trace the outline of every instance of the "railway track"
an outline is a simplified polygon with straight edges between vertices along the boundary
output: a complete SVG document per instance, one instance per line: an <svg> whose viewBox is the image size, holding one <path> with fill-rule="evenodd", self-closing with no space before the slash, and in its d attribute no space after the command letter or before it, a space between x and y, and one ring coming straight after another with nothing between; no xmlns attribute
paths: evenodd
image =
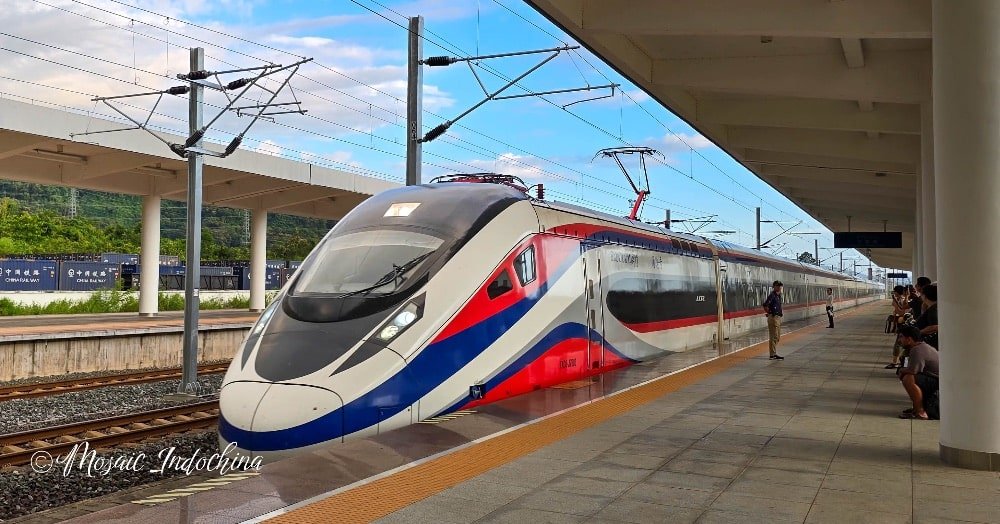
<svg viewBox="0 0 1000 524"><path fill-rule="evenodd" d="M88 442L91 449L107 448L130 442L140 441L144 439L213 426L218 420L218 400L209 401L127 415L62 425L0 436L0 465L21 465L29 463L33 454L44 451L55 457L72 449L74 445Z"/></svg>
<svg viewBox="0 0 1000 524"><path fill-rule="evenodd" d="M93 377L29 384L23 384L0 388L0 401L24 398L29 398L110 386L144 383L164 380L177 379L181 377L181 368L158 370ZM211 374L225 372L229 365L228 363L200 365L198 370L198 374Z"/></svg>

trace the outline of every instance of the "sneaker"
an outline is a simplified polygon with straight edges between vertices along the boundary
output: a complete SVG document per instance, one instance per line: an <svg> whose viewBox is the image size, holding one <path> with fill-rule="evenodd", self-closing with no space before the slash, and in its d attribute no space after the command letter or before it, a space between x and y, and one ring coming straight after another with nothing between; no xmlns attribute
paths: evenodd
<svg viewBox="0 0 1000 524"><path fill-rule="evenodd" d="M776 354L770 356L769 359L774 360L784 360L784 357Z"/></svg>

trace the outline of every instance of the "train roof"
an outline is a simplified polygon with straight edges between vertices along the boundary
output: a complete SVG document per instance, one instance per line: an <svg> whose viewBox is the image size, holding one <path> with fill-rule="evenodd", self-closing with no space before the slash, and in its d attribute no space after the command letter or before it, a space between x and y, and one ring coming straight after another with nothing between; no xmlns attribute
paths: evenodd
<svg viewBox="0 0 1000 524"><path fill-rule="evenodd" d="M865 279L859 279L819 267L749 248L733 243L721 240L713 240L701 236L665 229L664 227L633 220L627 218L598 211L582 206L556 201L539 201L532 198L534 205L599 219L622 226L668 237L711 245L732 255L750 258L771 263L795 267L800 271L846 281L856 281L875 284Z"/></svg>
<svg viewBox="0 0 1000 524"><path fill-rule="evenodd" d="M722 240L712 240L698 235L670 230L660 226L613 215L582 206L556 201L539 200L531 197L521 187L481 177L485 174L473 174L459 180L449 180L421 185L427 188L455 186L451 184L492 186L500 189L491 192L502 194L506 197L530 200L533 205L598 219L625 227L680 240L713 246L731 256L746 258L761 262L769 262L776 265L784 265L802 272L847 281L856 281L877 284L866 279L861 279L801 262L760 251ZM478 184L466 178L481 178Z"/></svg>

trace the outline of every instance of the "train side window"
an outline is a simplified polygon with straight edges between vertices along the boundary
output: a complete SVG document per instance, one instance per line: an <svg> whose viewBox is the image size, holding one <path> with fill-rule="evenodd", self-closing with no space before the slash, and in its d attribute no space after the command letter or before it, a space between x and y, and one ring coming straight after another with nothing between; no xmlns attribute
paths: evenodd
<svg viewBox="0 0 1000 524"><path fill-rule="evenodd" d="M509 271L505 269L499 274L493 282L491 282L487 288L487 294L490 299L494 299L513 289L513 285L510 276Z"/></svg>
<svg viewBox="0 0 1000 524"><path fill-rule="evenodd" d="M674 249L680 250L681 246L680 242L676 239L671 239L671 244Z"/></svg>
<svg viewBox="0 0 1000 524"><path fill-rule="evenodd" d="M530 246L521 253L514 261L514 269L522 286L523 286L535 280L536 276L535 251L533 246Z"/></svg>

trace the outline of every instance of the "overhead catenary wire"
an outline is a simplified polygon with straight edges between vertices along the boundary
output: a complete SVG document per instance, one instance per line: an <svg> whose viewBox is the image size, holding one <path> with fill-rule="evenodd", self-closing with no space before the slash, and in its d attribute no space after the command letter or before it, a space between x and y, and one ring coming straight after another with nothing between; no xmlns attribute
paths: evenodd
<svg viewBox="0 0 1000 524"><path fill-rule="evenodd" d="M194 27L236 40L259 46L263 48L282 53L297 57L302 56L288 51L255 41L250 40L222 31L190 22L184 22ZM597 125L557 105L544 97L539 97L555 107L560 108L582 121L613 138L619 139L627 145L631 145L620 136L615 136L611 133ZM381 94L386 95L398 102L403 103L404 101L397 97L350 77L335 69L317 63L316 65L352 80L360 84L368 87ZM427 31L447 43L448 47L436 42L425 37L425 40L447 51L462 55L467 55L453 44L432 31ZM562 39L557 37L550 32L544 29L539 26L497 0L493 0L499 5L533 26L559 41L565 43ZM187 38L220 48L230 52L258 60L265 61L258 57L229 48L224 47L202 39L195 38L189 35L180 35ZM372 9L356 0L352 0L352 2L403 29L408 30L406 26L396 22ZM639 106L645 112L667 130L676 135L666 125L635 100L629 95L623 91L623 95L629 98L634 104ZM123 6L139 10L139 11L160 16L162 15L153 11L118 0L109 0L115 3ZM73 0L74 2L111 14L125 18L125 16L78 0ZM375 0L370 0L375 4L395 14L405 20L407 17L397 11L386 6ZM581 54L581 58L596 71L609 81L612 81L606 75L592 64ZM486 66L483 66L484 70L496 76L509 80L506 76L499 73ZM738 184L735 180L704 156L696 152L698 154L725 175ZM335 89L320 82L303 75L302 78L315 82L328 88ZM361 102L366 102L341 90L336 90L342 93ZM686 145L690 146L683 138L678 136L679 140ZM538 155L531 155L536 158L543 159L545 158ZM477 131L462 125L461 127L473 131ZM519 85L523 89L530 93L531 91ZM40 1L34 0L45 5L50 5ZM782 212L778 207L768 204ZM174 32L168 30L168 34ZM388 112L388 109L380 108ZM694 147L690 149L694 152ZM147 72L151 74L156 73ZM439 115L433 115L440 117ZM745 187L740 184L741 187ZM148 25L150 24L143 22ZM710 186L705 186L711 188Z"/></svg>
<svg viewBox="0 0 1000 524"><path fill-rule="evenodd" d="M617 136L596 124L562 107L543 96L537 96L542 100L566 112L595 129L612 138L620 141L628 146L635 146L622 137ZM448 52L467 58L469 55L449 41L431 30L425 28L426 32L442 40L445 45L423 36L426 41ZM360 0L351 0L352 2L403 29L409 31L408 27L387 17L368 6L364 5ZM703 186L746 209L752 209L748 205L737 200L733 197L722 192L690 176L694 180ZM498 77L509 81L510 79L504 75L483 64L477 64L484 70ZM408 19L405 15L385 6L376 0L369 0L373 3L388 10L403 19ZM688 176L674 167L660 161L667 167L683 175ZM515 83L530 94L533 91ZM606 80L611 81L608 77L601 72Z"/></svg>
<svg viewBox="0 0 1000 524"><path fill-rule="evenodd" d="M769 206L785 216L796 218L795 216L762 197L747 187L709 158L697 150L681 135L672 130L668 125L650 111L642 104L634 99L627 91L623 90L622 95L628 98L633 105L637 106L650 118L656 122L690 150L692 154L700 157L717 171L729 179L734 184L756 198L761 204ZM532 26L561 43L565 44L565 40L542 27L509 7L499 0L492 0L497 4ZM582 52L574 51L579 54L580 58L606 80L610 82L612 81L602 70L589 61ZM747 206L726 195L725 196L742 207L746 208ZM688 177L697 181L692 175ZM707 186L710 189L715 189Z"/></svg>
<svg viewBox="0 0 1000 524"><path fill-rule="evenodd" d="M399 178L380 172L327 158L320 154L302 151L282 146L283 151L289 151L293 153L299 153L299 159L303 159L306 154L310 157L310 162L343 170L389 180L398 180ZM92 113L74 107L21 96L14 93L0 93L34 102L41 102L56 107L68 110ZM88 96L96 96L91 93L86 93L53 86L4 77L0 77L5 80L10 80L25 83L39 87L43 87ZM177 134L183 134L181 130L155 125L151 126L160 131ZM124 121L120 116L109 113L102 113L98 116L111 118L116 121ZM162 113L155 113L155 115L183 122L181 118ZM251 142L264 143L259 138L247 137ZM236 135L227 131L218 131L231 137ZM292 155L281 154L277 156L295 159ZM129 107L138 108L138 106L124 104ZM124 82L128 81L117 79Z"/></svg>
<svg viewBox="0 0 1000 524"><path fill-rule="evenodd" d="M515 158L509 158L504 160L512 164L520 164L529 169L545 172L546 171L528 163ZM327 101L331 103L335 103L353 111L361 112L359 109L342 104L318 94L310 91L304 91L311 95ZM139 34L145 37L160 41L169 44L166 40L162 40L147 34L138 32L132 27L119 27L122 29L127 30L134 34ZM582 176L590 178L594 178L610 185L616 188L621 188L621 186L607 182L605 179L584 173L578 170L573 170ZM469 144L478 149L487 151L494 156L499 156L498 152L490 150L481 146L472 143L465 140L459 139L459 141ZM439 157L448 161L454 162L460 165L464 165L467 167L475 167L466 163L447 158L442 155L436 155ZM97 20L75 12L62 9L60 9L71 14L82 16L89 19L107 24L107 22ZM517 148L519 152L523 152L541 160L551 162L543 157L538 156L519 148ZM546 172L548 175L552 175L555 178L566 180L568 182L573 182L580 183L566 177L561 177L550 172ZM400 127L404 127L397 122L390 122L386 119L379 119L387 123L391 123ZM341 126L347 129L357 132L361 132L363 131L347 126ZM363 100L353 96L348 93L343 93L361 102L366 102ZM487 137L503 143L506 145L516 147L510 144L488 136ZM359 144L351 142L346 142L351 145L362 146ZM465 148L456 144L452 144L461 149L470 150ZM181 44L175 42L174 45L182 48ZM392 114L394 114L391 111L384 108L380 108ZM597 190L599 189L592 186L586 186L589 188ZM89 5L84 2L80 2L76 2L82 5ZM335 125L339 125L338 123L326 121ZM230 64L227 62L223 61L221 62L236 66L236 64ZM572 169L567 166L563 166L560 164L563 168ZM35 0L44 5L49 5L42 2ZM209 45L215 45L214 43L208 42ZM368 103L370 108L374 104ZM435 156L435 154L431 152L431 156ZM322 84L324 83L316 81L317 83ZM677 206L676 204L670 203L672 205ZM109 13L113 15L117 13ZM124 16L123 14L118 16ZM275 47L270 49L276 49ZM377 137L381 139L383 137ZM443 167L442 165L437 167ZM326 120L321 118L320 118L322 120ZM683 207L685 206L678 206Z"/></svg>
<svg viewBox="0 0 1000 524"><path fill-rule="evenodd" d="M252 41L221 31L204 26L187 22L188 24L226 37L261 46L261 47L298 57L299 55L271 46L254 41ZM475 133L517 150L522 153L526 154L544 161L552 163L566 169L572 169L564 165L549 160L541 156L485 134L466 126L459 126ZM378 107L382 110L395 116L400 116L391 110L373 104L344 91L333 87L305 75L299 75L304 79L311 81L317 84L338 92L362 103L367 103L369 107ZM401 99L367 84L357 80L339 71L327 67L321 64L316 64L322 67L354 81L371 89L376 92L386 95L398 102L403 103ZM260 60L261 58L225 47L203 39L196 38L190 35L181 35L187 38L223 49L227 51ZM78 4L94 8L106 13L126 18L126 16L121 14L106 10L79 0L73 0ZM353 111L359 111L358 108L354 108L334 101L312 92L307 93L333 103L335 103ZM134 8L147 13L161 15L152 11L120 1L115 1L115 3L125 6ZM73 11L66 10L57 6L52 6L40 0L35 0L36 2L52 7L63 10L72 14L80 14ZM581 172L578 170L573 170L583 176L597 179L606 182L606 180ZM181 34L174 31L169 31L164 28L168 35L172 33L177 34ZM538 168L527 163L523 163L526 167L533 168ZM521 163L516 159L510 159L510 163ZM139 33L144 36L156 40L156 38L145 34ZM623 187L616 184L610 184L614 187L621 188ZM108 23L88 17L85 17L96 21ZM161 41L169 44L169 40L159 40ZM151 26L153 25L146 22L141 22L147 25ZM179 43L174 45L182 47ZM230 65L236 65L221 61ZM493 152L494 156L499 153ZM121 29L128 29L126 26ZM133 34L137 33L132 29ZM134 22L134 18L129 20ZM462 140L468 144L470 142ZM217 58L209 57L218 60Z"/></svg>
<svg viewBox="0 0 1000 524"><path fill-rule="evenodd" d="M404 154L398 153L348 140L343 138L315 132L311 130L300 128L286 124L275 122L276 125L288 127L301 132L316 134L325 138L338 141L358 147L369 149L381 153L399 157L406 158ZM57 65L65 67L71 67L77 70L85 73L98 75L125 83L129 83L128 80L113 77L55 61L38 57L30 54L3 48L0 49L17 53L26 57L42 60ZM473 169L478 169L478 166L457 160L435 153L428 153L429 155L457 165L464 166ZM350 127L324 118L311 115L314 118L329 124L338 126L358 132L363 132ZM427 163L432 166L447 170L453 168L435 163ZM92 96L92 94L62 89L65 91ZM51 47L74 54L82 54L52 46ZM167 129L167 131L181 134L178 130ZM159 116L169 117L170 116L160 113L155 113ZM152 87L146 86L140 86L149 89L153 89ZM221 131L220 132L231 135L232 133ZM376 137L383 140L389 140L382 137Z"/></svg>
<svg viewBox="0 0 1000 524"><path fill-rule="evenodd" d="M565 169L573 169L566 166L549 160L541 156L480 132L467 126L459 126L462 128L471 131L488 139L496 141L521 153L527 154L533 157L559 166ZM376 107L394 116L401 116L386 108L379 106L341 90L328 85L307 75L299 75L304 79L340 93L346 96L371 107ZM299 55L254 41L250 41L234 35L196 24L189 24L196 27L231 38L254 44L272 50L298 57ZM258 60L265 61L264 59L223 46L214 43L207 40L164 29L169 34L175 34L240 55L250 57ZM321 64L316 64L367 87L374 91L388 96L394 100L403 103L401 99L342 73L342 72L329 68ZM111 25L104 21L95 19L91 17L37 0L34 1L63 11L99 22ZM80 0L73 0L78 4L96 9L109 14L125 18L126 16L87 3ZM328 102L337 104L350 110L360 112L359 109L343 104L309 91L305 91L306 93L324 100ZM159 39L151 35L140 33L129 27L118 27L121 29L128 30L134 34L138 34L171 45L168 40ZM116 1L120 5L136 8L143 12L160 15L158 13L122 2ZM512 163L520 163L530 168L538 168L527 163L523 163L516 159L508 159ZM575 170L574 171L583 176L605 181L606 180ZM214 57L208 57L232 66L236 65ZM153 27L149 22L139 21L144 24ZM614 187L621 188L618 184L610 184ZM175 42L176 47L184 47L180 44ZM403 126L394 121L394 125ZM472 143L461 139L463 143ZM500 153L493 152L494 156ZM432 113L427 113L437 116Z"/></svg>
<svg viewBox="0 0 1000 524"><path fill-rule="evenodd" d="M695 154L699 156L718 171L757 199L789 217L794 216L767 201L742 184L714 162L699 152L682 136L674 131L664 122L622 89L622 94L634 104L687 147ZM566 44L566 40L552 33L508 6L500 0L492 0L496 4L560 43ZM607 81L612 82L611 78L587 59L581 51L571 51L570 54L578 54L582 60Z"/></svg>
<svg viewBox="0 0 1000 524"><path fill-rule="evenodd" d="M539 155L532 153L507 142L490 136L470 128L470 130L489 139L496 141L496 142L507 146L517 150L520 153L527 154L539 160L547 163L551 163L559 166L566 169L570 169L574 171L582 176L589 178L595 178L602 181L602 182L606 182L606 180L602 178L598 177L573 169L568 166L563 165L559 163L545 158ZM294 56L299 56L284 50L283 50L257 42L253 42L227 33L211 29L203 26L199 26L209 31L223 35L230 38L235 38L235 39L262 46L262 47L288 54ZM531 165L530 163L524 162L514 158L504 159L512 164L519 164L523 165L532 169L536 169L544 172L544 170L540 169L536 166ZM245 56L252 57L255 59L259 59L258 57L227 48L229 52L230 51ZM403 102L402 101L388 93L379 90L371 86L367 86L372 88L373 90L381 92L384 94L389 95L394 99L398 101ZM470 142L464 141L477 149L488 151L488 149L478 145L474 145ZM168 45L168 46L172 44L180 47L180 45L166 40L160 40ZM131 7L135 7L137 6L132 6L124 2L120 2L116 1L115 3L125 6ZM608 184L614 187L619 189L623 189L623 187L619 185L613 184ZM136 8L149 13L154 13L151 11L140 8ZM209 45L213 45L213 47L220 47L213 43L208 42ZM192 38L192 35L182 35L186 38ZM163 28L167 31L165 31L168 35L173 32ZM490 151L492 155L497 155L497 152L493 151ZM78 2L79 4L84 5L90 5L83 2ZM395 114L390 110L385 110L390 114ZM368 85L361 82L357 82L362 85ZM355 144L359 147L363 147L363 145ZM134 34L136 34L135 30L130 31ZM341 75L346 77L351 78L348 75ZM322 96L314 93L311 94L318 96ZM150 72L146 72L150 74L156 74L151 72ZM350 108L351 110L355 110L357 108ZM143 36L152 37L149 35L145 35ZM121 28L127 30L130 28ZM357 130L353 130L357 132L362 132ZM445 168L442 166L435 166L438 167ZM359 102L364 100L358 99ZM80 14L74 12L72 14ZM308 129L304 131L309 132ZM587 186L592 188L594 186ZM158 76L164 76L163 74ZM318 82L321 84L323 82ZM280 123L277 125L281 125Z"/></svg>

